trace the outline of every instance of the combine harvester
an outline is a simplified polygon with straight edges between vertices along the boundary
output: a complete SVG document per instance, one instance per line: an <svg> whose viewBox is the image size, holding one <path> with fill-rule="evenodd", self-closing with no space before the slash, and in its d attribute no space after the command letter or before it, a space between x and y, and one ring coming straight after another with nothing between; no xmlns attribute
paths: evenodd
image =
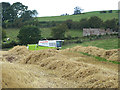
<svg viewBox="0 0 120 90"><path fill-rule="evenodd" d="M28 44L27 47L29 50L35 50L48 49L55 49L59 50L61 48L62 44L62 42L65 40L41 40L37 43L39 44Z"/></svg>

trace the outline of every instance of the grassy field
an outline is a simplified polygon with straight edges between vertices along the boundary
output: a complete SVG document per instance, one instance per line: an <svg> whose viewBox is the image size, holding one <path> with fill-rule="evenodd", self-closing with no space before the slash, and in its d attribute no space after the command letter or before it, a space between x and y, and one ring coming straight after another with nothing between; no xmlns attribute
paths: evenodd
<svg viewBox="0 0 120 90"><path fill-rule="evenodd" d="M96 16L100 17L103 21L109 20L115 18L119 19L118 18L118 15L117 10L113 10L113 12L111 13L106 12L108 13L101 13L98 11L90 12L84 13L86 14L74 15L60 16L44 17L38 17L38 20L42 22L45 21L64 21L70 19L72 19L74 21L78 21L82 19L83 18L90 18L92 16Z"/></svg>
<svg viewBox="0 0 120 90"><path fill-rule="evenodd" d="M11 28L12 29L4 29L6 32L7 37L10 38L11 42L12 40L16 41L19 39L17 39L17 35L19 34L19 29L15 29Z"/></svg>
<svg viewBox="0 0 120 90"><path fill-rule="evenodd" d="M100 40L92 41L84 42L80 44L73 44L65 45L64 44L63 49L68 48L69 48L73 47L77 45L88 46L94 46L106 49L117 49L118 47L118 39L116 38L112 39L110 39ZM12 40L10 41L14 40L15 41L19 40L17 38L18 32L19 34L19 29L5 29L7 36L8 37ZM68 30L70 31L66 32L65 36L69 35L73 37L81 37L82 35L82 30ZM42 37L45 38L50 38L51 36L51 29L49 28L40 28Z"/></svg>
<svg viewBox="0 0 120 90"><path fill-rule="evenodd" d="M40 28L41 34L42 37L45 38L50 38L51 36L51 29L49 28Z"/></svg>
<svg viewBox="0 0 120 90"><path fill-rule="evenodd" d="M78 21L83 18L88 18L92 16L97 16L104 20L104 21L109 19L118 18L118 15L117 10L113 10L113 12L111 13L106 12L108 13L102 13L102 14L98 11L90 12L84 13L86 14L75 15L61 16L46 17L38 17L39 21L64 21L70 19L72 19L74 21ZM17 38L18 32L19 34L19 29L5 29L7 36L8 37L12 40L17 41L18 39ZM82 35L82 31L80 30L69 30L69 32L66 32L65 36L77 37L81 37ZM40 28L42 37L45 38L51 38L51 28Z"/></svg>
<svg viewBox="0 0 120 90"><path fill-rule="evenodd" d="M61 16L45 17L38 17L39 21L63 21L70 19L72 19L74 21L78 21L83 18L90 18L92 16L96 16L100 17L103 21L115 18L118 18L118 15L117 10L114 10L113 13L102 13L102 15L99 11L93 12L88 12L84 14L76 15ZM77 45L90 46L94 46L106 49L114 49L118 48L118 40L116 39L108 39L104 40L100 40L85 42L81 44L72 44L63 46L63 50L64 49L68 47L72 47ZM8 37L12 40L10 41L15 40L13 41L18 41L17 36L19 32L19 29L14 29L10 28L12 29L5 29L7 36ZM69 31L65 33L65 37L69 36L74 37L82 37L83 32L81 31L83 30L67 30ZM51 38L51 28L40 28L41 34L42 37L45 38Z"/></svg>
<svg viewBox="0 0 120 90"><path fill-rule="evenodd" d="M83 32L84 31L80 30L71 29L69 30L65 33L65 37L69 36L74 37L82 37L83 36ZM51 34L51 28L40 28L42 37L45 38L51 38L52 37Z"/></svg>
<svg viewBox="0 0 120 90"><path fill-rule="evenodd" d="M65 33L65 36L71 35L69 36L73 37L82 37L83 35L83 31L81 30L76 30L73 29L69 30L69 31Z"/></svg>
<svg viewBox="0 0 120 90"><path fill-rule="evenodd" d="M8 37L12 40L13 40L17 41L18 39L17 40L17 36L19 33L19 29L5 29L7 36ZM69 34L71 37L81 37L83 33L82 30L75 30L71 29L73 30L67 30L69 31L65 33L66 38ZM41 34L42 37L45 38L51 38L52 37L51 34L51 28L40 28Z"/></svg>
<svg viewBox="0 0 120 90"><path fill-rule="evenodd" d="M100 48L109 49L118 49L118 39L116 38L114 38L112 39L99 40L93 41L84 42L80 44L74 44L64 45L62 49L71 48L78 45L87 46L95 46Z"/></svg>

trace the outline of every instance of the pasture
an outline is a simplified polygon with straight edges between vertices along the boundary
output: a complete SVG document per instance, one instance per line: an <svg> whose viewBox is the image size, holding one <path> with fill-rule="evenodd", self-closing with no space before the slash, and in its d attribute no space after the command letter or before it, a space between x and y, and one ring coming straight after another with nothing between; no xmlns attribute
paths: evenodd
<svg viewBox="0 0 120 90"><path fill-rule="evenodd" d="M63 21L71 19L71 20L75 21L79 21L84 18L90 18L92 16L97 16L103 20L103 21L110 20L114 18L117 18L118 20L118 15L117 10L113 10L113 12L111 13L106 12L108 13L100 13L99 11L89 12L84 13L86 14L74 15L60 16L44 17L38 17L38 19L40 22L44 22L55 21Z"/></svg>

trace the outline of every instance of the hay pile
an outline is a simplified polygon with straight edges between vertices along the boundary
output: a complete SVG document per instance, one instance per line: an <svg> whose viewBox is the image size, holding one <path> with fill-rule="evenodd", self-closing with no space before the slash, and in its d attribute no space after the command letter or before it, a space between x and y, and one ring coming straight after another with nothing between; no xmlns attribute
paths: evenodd
<svg viewBox="0 0 120 90"><path fill-rule="evenodd" d="M97 56L103 57L110 58L110 56L116 56L117 50L106 50L95 47L84 47L80 46L74 47L73 48L59 51L52 49L36 51L30 51L24 46L17 46L10 50L5 54L3 54L5 60L6 60L13 63L4 62L3 65L3 70L2 75L3 73L3 79L2 84L3 82L3 87L25 87L29 88L36 87L41 87L42 85L47 86L53 85L51 86L55 87L59 86L61 87L66 86L62 84L65 81L60 81L65 79L66 82L68 82L67 87L73 88L71 87L82 88L107 88L117 88L118 86L118 72L117 72L106 67L98 67L98 65L96 64L92 64L88 62L87 63L79 61L78 63L77 59L85 59L89 61L90 58L87 56L85 57L84 55L76 54L75 53L70 55L70 52L67 51L78 51L88 53ZM40 74L39 67L42 68L52 71L57 73L53 76L57 76L59 77L59 81L54 82L48 84L49 79L48 76L50 75L45 75L47 76L41 79L40 79ZM74 83L75 86L70 86L72 85L68 83L70 82ZM37 68L33 68L36 67L33 65L37 65L38 66ZM46 78L46 82L41 82L39 81L44 81ZM30 68L27 66L32 65ZM51 80L52 81L54 81L53 77ZM16 63L18 64L13 64Z"/></svg>
<svg viewBox="0 0 120 90"><path fill-rule="evenodd" d="M2 62L0 60L0 89L2 89Z"/></svg>
<svg viewBox="0 0 120 90"><path fill-rule="evenodd" d="M25 47L27 46L15 46L15 47L8 51L9 52L3 53L3 55L2 60L7 61L12 63L12 62L16 63L14 62L18 62L23 59L27 57L26 56L30 54L32 52L30 51Z"/></svg>
<svg viewBox="0 0 120 90"><path fill-rule="evenodd" d="M116 61L120 61L118 59L118 49L105 50L105 49L95 47L91 46L86 47L80 46L75 46L77 47L69 48L68 48L63 51L74 51L87 53L92 55L102 57L108 60Z"/></svg>
<svg viewBox="0 0 120 90"><path fill-rule="evenodd" d="M30 51L25 47L27 46L18 46L20 45L16 46L10 50L9 49L9 53L19 55L26 55L24 56L28 55Z"/></svg>
<svg viewBox="0 0 120 90"><path fill-rule="evenodd" d="M7 62L6 62L2 64L2 87L5 88L14 88L12 87L19 88L21 87L28 88L26 87L31 88L31 87L30 83L28 86L27 83L25 81L28 77L25 78L26 74L29 75L30 74L27 74L28 73L21 68L23 67L20 67L14 64L11 64Z"/></svg>
<svg viewBox="0 0 120 90"><path fill-rule="evenodd" d="M41 86L41 89L43 85L44 87L44 82L42 83L41 84L39 80L41 80L41 81L45 79L44 78L40 79L39 79L40 77L40 75L38 74L42 73L38 71L38 68L33 67L35 66L30 66L18 64L16 64L5 62L4 64L3 62L2 69L2 87L5 88L40 88Z"/></svg>
<svg viewBox="0 0 120 90"><path fill-rule="evenodd" d="M114 77L116 76L110 76L99 74L95 74L97 75L93 75L86 77L82 83L78 85L79 89L80 87L93 88L118 88L118 81L117 83L118 78L115 78L118 76Z"/></svg>
<svg viewBox="0 0 120 90"><path fill-rule="evenodd" d="M76 82L79 84L75 87L84 88L91 88L89 87L96 88L94 87L106 88L110 87L111 88L116 88L118 87L117 82L118 78L117 77L117 73L114 73L110 71L105 70L101 68L98 68L97 66L89 64L83 62L79 62L79 63L76 61L70 60L71 56L70 58L64 55L57 53L59 52L55 53L56 52L48 53L46 51L46 54L42 52L41 54L40 51L37 53L29 55L26 59L24 59L26 63L24 64L35 64L45 68L49 70L59 71L58 72L61 78L64 78L68 80L73 80L71 81ZM96 77L97 80L93 81L91 79L91 75L92 76ZM87 83L84 85L79 83L83 83L82 82L84 83L89 81L90 83L87 84ZM107 82L111 82L110 84ZM103 79L104 76L104 81ZM85 79L86 81L83 80ZM99 74L99 78L98 76ZM88 78L89 76L90 78ZM109 76L109 80L108 78ZM41 56L43 57L40 57Z"/></svg>
<svg viewBox="0 0 120 90"><path fill-rule="evenodd" d="M58 71L59 71L59 75L61 75L61 77L66 79L68 80L72 80L73 82L77 82L78 84L77 89L78 87L81 88L90 88L92 86L94 88L98 86L101 88L116 88L118 87L117 83L118 85L117 80L118 80L117 75L116 73L113 73L109 71L107 71L103 69L99 68L96 66L90 65L85 63L79 62L79 63L75 61L70 61L68 58L68 61L66 57L66 60L64 56L64 60L62 56L61 59L57 59L60 57L56 56L58 57L51 57L47 59L42 60L39 64L41 66L51 70ZM92 84L91 76L93 76L96 77L97 80L98 81L94 81ZM91 82L91 86L90 84L89 86L90 83L85 83L87 84L83 85L82 82L84 83L87 82L83 80L86 80ZM110 86L109 84L108 81L109 82L111 82ZM99 77L97 77L95 76L98 76L99 74ZM108 78L109 76L109 80ZM104 81L103 79L104 77ZM91 78L88 78L89 77Z"/></svg>
<svg viewBox="0 0 120 90"><path fill-rule="evenodd" d="M27 64L35 64L39 62L41 62L42 59L47 59L49 57L55 56L58 52L58 51L53 49L49 49L47 50L33 51L33 52L26 56L27 57L23 59L18 63Z"/></svg>

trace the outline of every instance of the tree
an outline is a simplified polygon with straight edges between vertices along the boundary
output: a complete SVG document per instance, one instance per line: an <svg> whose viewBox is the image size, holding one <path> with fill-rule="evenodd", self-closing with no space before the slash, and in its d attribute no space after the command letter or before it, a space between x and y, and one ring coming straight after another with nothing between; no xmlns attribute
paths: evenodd
<svg viewBox="0 0 120 90"><path fill-rule="evenodd" d="M63 22L63 23L67 25L68 29L71 29L73 24L73 21L70 19Z"/></svg>
<svg viewBox="0 0 120 90"><path fill-rule="evenodd" d="M10 14L8 14L8 10L10 7L11 6L10 3L6 2L2 2L2 21L4 21L10 19Z"/></svg>
<svg viewBox="0 0 120 90"><path fill-rule="evenodd" d="M87 25L91 28L99 28L103 27L103 23L102 19L96 16L93 16L89 19L88 20L89 25Z"/></svg>
<svg viewBox="0 0 120 90"><path fill-rule="evenodd" d="M34 22L33 18L34 19L33 17L36 17L38 13L37 12L36 10L28 10L28 6L26 6L19 2L13 3L11 6L10 3L2 2L2 25L5 29L6 28L9 26L12 27L10 26L15 27L20 27L18 26L25 25L23 24L27 21L28 23L29 20L33 20ZM19 24L20 22L20 25Z"/></svg>
<svg viewBox="0 0 120 90"><path fill-rule="evenodd" d="M84 18L80 20L79 24L78 28L79 26L79 29L88 28L89 26L88 19Z"/></svg>
<svg viewBox="0 0 120 90"><path fill-rule="evenodd" d="M64 39L66 30L67 30L67 25L65 24L62 24L58 25L56 27L52 28L52 30L51 34L54 39Z"/></svg>
<svg viewBox="0 0 120 90"><path fill-rule="evenodd" d="M2 30L2 41L5 37L6 39L6 34L5 30Z"/></svg>
<svg viewBox="0 0 120 90"><path fill-rule="evenodd" d="M38 14L36 10L28 10L28 6L26 6L19 2L15 2L17 3L13 3L11 6L13 9L16 15L16 18L23 18L25 22L26 21L30 19L35 16L37 16L37 14Z"/></svg>
<svg viewBox="0 0 120 90"><path fill-rule="evenodd" d="M6 24L12 21L14 19L12 17L14 16L12 12L13 12L13 8L12 10L10 3L6 2L2 2L2 27L6 28Z"/></svg>
<svg viewBox="0 0 120 90"><path fill-rule="evenodd" d="M81 12L84 10L82 9L78 6L77 5L74 9L74 15L81 14Z"/></svg>
<svg viewBox="0 0 120 90"><path fill-rule="evenodd" d="M110 13L112 13L112 10L107 11Z"/></svg>
<svg viewBox="0 0 120 90"><path fill-rule="evenodd" d="M17 3L13 3L11 6L15 13L15 17L17 18L21 17L21 16L28 8L28 6L26 6L19 2L15 2Z"/></svg>
<svg viewBox="0 0 120 90"><path fill-rule="evenodd" d="M38 39L41 39L41 33L38 27L34 26L23 26L25 27L21 28L17 37L18 37L21 43L26 45L27 44L31 44L36 43L40 40Z"/></svg>
<svg viewBox="0 0 120 90"><path fill-rule="evenodd" d="M36 15L38 14L36 10L31 10L33 11L30 10L25 11L23 14L22 14L20 18L22 18L24 23L24 21L27 21L33 19L34 16L38 16Z"/></svg>
<svg viewBox="0 0 120 90"><path fill-rule="evenodd" d="M105 21L104 24L105 29L109 28L112 29L114 30L112 31L118 31L119 25L118 26L119 22L118 24L118 19L113 18L115 19Z"/></svg>

